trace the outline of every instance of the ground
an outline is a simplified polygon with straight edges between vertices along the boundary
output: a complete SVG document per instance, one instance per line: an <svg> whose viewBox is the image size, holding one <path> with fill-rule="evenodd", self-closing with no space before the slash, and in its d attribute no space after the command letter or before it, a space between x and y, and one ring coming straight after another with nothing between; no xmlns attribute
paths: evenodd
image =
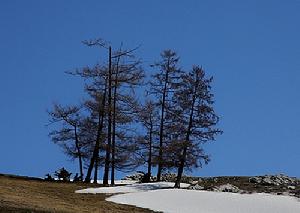
<svg viewBox="0 0 300 213"><path fill-rule="evenodd" d="M33 178L20 177L0 174L0 213L13 212L19 212L23 213L32 212L37 213L44 212L42 213L51 212L87 212L112 213L139 212L144 213L152 211L127 205L121 205L106 201L105 198L109 196L105 194L79 194L73 193L77 190L96 186L91 184L77 183L65 183L49 182Z"/></svg>

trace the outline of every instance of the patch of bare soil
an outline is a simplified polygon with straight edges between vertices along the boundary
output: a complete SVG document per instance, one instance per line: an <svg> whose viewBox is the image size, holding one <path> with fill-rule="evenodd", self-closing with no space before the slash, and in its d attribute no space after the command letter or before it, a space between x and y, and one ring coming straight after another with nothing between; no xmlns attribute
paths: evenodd
<svg viewBox="0 0 300 213"><path fill-rule="evenodd" d="M94 187L96 185L80 183L72 183L50 182L35 178L31 178L6 175L0 175L0 213L9 212L19 212L24 213L31 212L35 213L56 212L78 212L82 213L86 212L109 213L142 212L140 213L152 212L152 211L127 205L121 205L105 201L105 198L109 195L99 194L94 195L92 194L80 194L74 193L75 190L82 189L89 187Z"/></svg>

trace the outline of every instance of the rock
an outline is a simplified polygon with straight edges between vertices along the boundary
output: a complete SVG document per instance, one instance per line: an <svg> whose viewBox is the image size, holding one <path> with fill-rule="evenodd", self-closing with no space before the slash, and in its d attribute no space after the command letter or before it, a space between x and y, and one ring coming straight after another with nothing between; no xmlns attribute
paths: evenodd
<svg viewBox="0 0 300 213"><path fill-rule="evenodd" d="M188 189L195 190L202 190L205 188L202 186L197 184L195 185L189 186Z"/></svg>
<svg viewBox="0 0 300 213"><path fill-rule="evenodd" d="M137 172L134 174L125 176L125 177L121 179L123 180L127 180L136 181L140 181L138 182L142 181L143 177L144 177L145 173L141 172Z"/></svg>
<svg viewBox="0 0 300 213"><path fill-rule="evenodd" d="M130 180L137 181L141 182L146 174L143 172L139 171L135 173L130 175L125 176L122 180ZM163 173L161 177L161 181L168 182L175 182L177 177L177 174L173 173ZM195 177L186 176L182 176L181 181L183 183L187 183L192 184L192 182L196 182L201 181L201 178ZM157 178L152 176L150 178L151 183L157 180Z"/></svg>
<svg viewBox="0 0 300 213"><path fill-rule="evenodd" d="M173 173L164 173L163 175L162 173L161 180L161 181L170 182L175 182L176 180L177 174ZM182 177L182 183L184 178L185 177Z"/></svg>
<svg viewBox="0 0 300 213"><path fill-rule="evenodd" d="M196 185L200 182L198 181L191 181L190 185L191 184L192 185Z"/></svg>
<svg viewBox="0 0 300 213"><path fill-rule="evenodd" d="M297 189L296 188L295 186L288 186L288 189L293 190Z"/></svg>
<svg viewBox="0 0 300 213"><path fill-rule="evenodd" d="M238 193L242 191L237 187L233 185L229 184L224 184L226 185L223 185L216 187L213 188L213 191L223 192L227 192Z"/></svg>
<svg viewBox="0 0 300 213"><path fill-rule="evenodd" d="M261 183L261 178L257 177L250 177L249 180L250 183Z"/></svg>
<svg viewBox="0 0 300 213"><path fill-rule="evenodd" d="M151 182L155 182L157 179L157 177L151 176L150 179Z"/></svg>
<svg viewBox="0 0 300 213"><path fill-rule="evenodd" d="M296 179L294 178L289 177L282 174L278 174L280 175L269 175L261 176L251 177L249 178L249 182L252 183L266 185L273 185L277 186L284 185L295 185L296 183Z"/></svg>
<svg viewBox="0 0 300 213"><path fill-rule="evenodd" d="M279 185L277 181L274 179L272 179L272 177L267 176L263 178L261 182L262 184L267 185Z"/></svg>

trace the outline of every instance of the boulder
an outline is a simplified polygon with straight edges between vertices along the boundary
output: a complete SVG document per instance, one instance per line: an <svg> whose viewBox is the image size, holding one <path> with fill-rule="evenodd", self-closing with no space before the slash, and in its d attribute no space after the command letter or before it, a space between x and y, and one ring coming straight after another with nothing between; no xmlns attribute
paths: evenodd
<svg viewBox="0 0 300 213"><path fill-rule="evenodd" d="M229 184L224 184L226 185L221 185L213 188L213 191L224 192L239 193L242 191L237 187L233 185Z"/></svg>
<svg viewBox="0 0 300 213"><path fill-rule="evenodd" d="M297 188L294 186L288 186L287 188L291 190L295 190Z"/></svg>

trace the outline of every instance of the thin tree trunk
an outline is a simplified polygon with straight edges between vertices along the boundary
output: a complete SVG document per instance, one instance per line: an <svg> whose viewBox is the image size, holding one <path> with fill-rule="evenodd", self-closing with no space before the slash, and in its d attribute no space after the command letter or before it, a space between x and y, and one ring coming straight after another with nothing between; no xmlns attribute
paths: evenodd
<svg viewBox="0 0 300 213"><path fill-rule="evenodd" d="M114 186L115 184L114 179L115 181L115 145L116 127L116 110L117 92L118 81L119 63L120 57L118 57L116 70L114 82L114 86L113 103L113 120L112 127L113 125L112 135L112 147L111 152L112 150L111 156L112 154L111 165L111 185Z"/></svg>
<svg viewBox="0 0 300 213"><path fill-rule="evenodd" d="M98 125L97 136L95 146L93 152L92 158L91 158L88 170L87 175L85 179L85 182L89 183L91 179L91 174L94 167L94 164L99 155L99 151L101 136L104 124L105 109L106 97L106 92L107 90L106 85L106 81L105 83L105 88L103 94L102 102L103 103L99 104L99 110Z"/></svg>
<svg viewBox="0 0 300 213"><path fill-rule="evenodd" d="M98 174L98 165L99 157L98 156L100 155L97 155L96 160L95 158L94 172L94 182L92 183L97 184Z"/></svg>
<svg viewBox="0 0 300 213"><path fill-rule="evenodd" d="M112 60L111 45L109 48L109 61L108 86L108 126L107 145L106 149L105 166L104 170L103 183L104 185L108 185L109 170L110 162L111 147L111 143L112 121L111 105L112 99L112 78L111 80L112 74Z"/></svg>
<svg viewBox="0 0 300 213"><path fill-rule="evenodd" d="M149 139L149 149L148 164L147 176L147 180L145 181L150 182L151 175L152 161L152 136L153 128L152 119L150 115L150 124Z"/></svg>
<svg viewBox="0 0 300 213"><path fill-rule="evenodd" d="M159 149L158 164L157 181L160 181L161 179L162 168L162 164L163 146L163 137L164 121L165 103L165 99L166 97L168 80L169 70L169 59L168 62L166 74L165 83L163 91L162 103L161 110L160 130L159 143Z"/></svg>
<svg viewBox="0 0 300 213"><path fill-rule="evenodd" d="M79 141L77 132L77 128L75 125L74 129L75 135L75 145L77 150L79 162L80 174L80 179L82 182L83 178L83 174L84 176L83 171L82 159L82 155L79 145Z"/></svg>
<svg viewBox="0 0 300 213"><path fill-rule="evenodd" d="M102 131L104 124L105 109L106 97L106 92L107 90L106 85L106 81L105 83L105 91L103 95L104 96L103 98L102 107L103 107L102 111L103 113L101 115L101 126L100 130L97 135L97 139L99 142L97 144L97 150L98 150L95 154L94 163L95 161L94 170L94 183L97 183L98 177L99 158L99 150L101 137Z"/></svg>

